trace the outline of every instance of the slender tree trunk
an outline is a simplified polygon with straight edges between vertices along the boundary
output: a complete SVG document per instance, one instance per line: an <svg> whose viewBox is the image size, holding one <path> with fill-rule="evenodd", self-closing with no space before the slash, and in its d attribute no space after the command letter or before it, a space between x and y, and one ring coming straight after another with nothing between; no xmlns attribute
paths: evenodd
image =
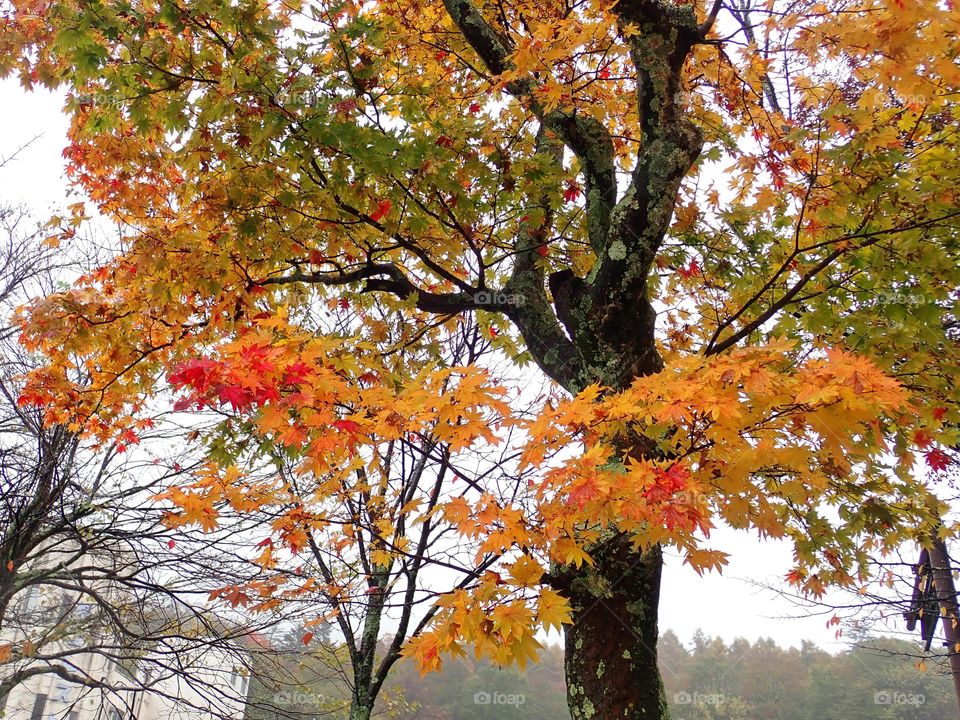
<svg viewBox="0 0 960 720"><path fill-rule="evenodd" d="M349 720L370 720L373 707L368 704L357 704L355 697L350 709Z"/></svg>
<svg viewBox="0 0 960 720"><path fill-rule="evenodd" d="M567 680L567 699L573 720L667 720L668 714L665 693L657 663L658 607L662 561L660 548L655 548L642 554L633 549L628 539L621 535L611 537L593 551L594 567L559 576L556 584L566 592L571 601L573 623L565 630L565 673Z"/></svg>
<svg viewBox="0 0 960 720"><path fill-rule="evenodd" d="M352 664L354 689L352 694L349 720L369 720L379 692L379 685L375 682L374 673L381 621L386 597L386 585L389 575L388 569L375 568L369 580L370 583L364 621L359 644L351 660Z"/></svg>
<svg viewBox="0 0 960 720"><path fill-rule="evenodd" d="M940 613L948 648L948 655L958 706L960 706L960 652L957 647L960 643L960 615L958 615L957 592L955 587L950 560L945 543L939 537L934 536L928 548L935 590L940 606Z"/></svg>

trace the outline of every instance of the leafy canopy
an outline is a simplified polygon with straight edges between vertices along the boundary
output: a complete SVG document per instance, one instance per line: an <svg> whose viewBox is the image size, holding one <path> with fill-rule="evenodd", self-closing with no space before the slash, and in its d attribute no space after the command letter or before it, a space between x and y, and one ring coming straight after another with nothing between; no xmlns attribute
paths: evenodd
<svg viewBox="0 0 960 720"><path fill-rule="evenodd" d="M865 581L869 555L930 532L941 509L914 466L918 447L933 470L946 469L956 438L956 325L960 20L950 1L836 0L748 5L600 1L234 2L18 0L4 11L0 73L67 90L72 142L64 151L71 179L123 232L117 258L24 314L25 332L52 362L33 377L28 400L48 407L48 417L105 440L134 427L145 402L168 383L184 393L181 408L208 405L248 420L248 431L283 448L316 483L316 501L361 491L349 473L375 464L382 444L428 428L455 452L514 428L528 436L514 482L446 492L431 513L454 525L479 558L493 552L503 566L441 601L434 625L410 645L424 667L438 667L440 654L469 644L503 662L533 656L537 626L559 626L570 617L566 601L548 586L553 567L591 563L590 548L612 527L627 532L637 547L674 543L697 570L722 566L723 554L702 544L716 521L794 541L796 565L789 577L807 591ZM603 363L608 350L579 336L562 288L572 278L596 284L624 265L658 310L659 372L624 374ZM472 312L497 350L522 366L532 360L573 394L545 401L531 419L482 368L445 366L440 344ZM267 503L221 451L198 484L165 495L182 509L173 521L215 525L214 505ZM324 521L302 514L278 520L277 537L293 551ZM78 202L50 242L71 238L87 210ZM71 386L67 369L78 364L91 376L90 390ZM628 333L642 330L639 316L619 318ZM384 548L383 564L394 563L404 550Z"/></svg>

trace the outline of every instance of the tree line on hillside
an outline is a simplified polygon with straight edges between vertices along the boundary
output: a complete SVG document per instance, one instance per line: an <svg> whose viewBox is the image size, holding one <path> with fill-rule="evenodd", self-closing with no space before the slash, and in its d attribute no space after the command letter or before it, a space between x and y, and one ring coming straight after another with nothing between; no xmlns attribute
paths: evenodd
<svg viewBox="0 0 960 720"><path fill-rule="evenodd" d="M800 647L782 648L769 638L751 642L742 638L729 642L697 632L687 647L673 631L667 631L660 637L659 656L671 717L677 720L949 720L956 717L951 681L934 661L923 671L911 661L917 650L913 643L895 638L861 638L844 652L832 654L805 640ZM396 667L378 718L437 720L552 720L569 718L566 702L562 648L549 645L538 662L521 671L515 667L500 669L488 662L469 657L446 662L441 672L421 676L415 664L405 660ZM254 679L252 703L245 720L268 720L258 708L281 706L277 717L298 720L314 717L345 718L348 694L335 671L336 646L324 643L326 650L297 648L297 637L289 637L287 674L279 684L261 676Z"/></svg>

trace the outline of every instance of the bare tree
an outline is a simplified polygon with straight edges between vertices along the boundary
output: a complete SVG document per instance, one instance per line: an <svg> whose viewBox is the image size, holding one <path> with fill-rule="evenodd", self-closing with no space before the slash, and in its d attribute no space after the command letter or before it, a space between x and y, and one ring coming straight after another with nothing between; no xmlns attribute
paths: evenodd
<svg viewBox="0 0 960 720"><path fill-rule="evenodd" d="M255 659L273 652L260 638L277 618L226 613L209 602L212 590L247 580L252 569L246 555L249 544L243 528L209 534L168 527L155 495L178 476L189 476L197 464L188 450L172 441L184 433L158 412L155 427L124 443L100 444L48 419L21 394L23 376L41 362L20 346L14 317L16 305L50 291L65 274L78 272L77 262L45 244L23 210L0 210L0 498L0 713L19 697L33 697L55 677L58 689L47 713L61 711L64 715L91 702L120 716L139 710L145 702L232 718L241 712Z"/></svg>

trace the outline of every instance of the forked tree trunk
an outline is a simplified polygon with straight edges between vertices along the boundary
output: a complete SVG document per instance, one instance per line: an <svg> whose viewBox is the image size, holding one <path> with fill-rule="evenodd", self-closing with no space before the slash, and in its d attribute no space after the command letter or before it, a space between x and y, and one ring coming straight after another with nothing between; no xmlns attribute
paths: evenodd
<svg viewBox="0 0 960 720"><path fill-rule="evenodd" d="M642 554L634 550L622 536L614 536L593 553L595 566L572 573L560 582L571 601L573 623L565 630L565 673L567 680L567 699L573 720L665 720L669 716L664 688L657 663L658 607L662 559L660 549L656 548Z"/></svg>
<svg viewBox="0 0 960 720"><path fill-rule="evenodd" d="M526 300L505 310L519 329L537 365L572 394L595 382L619 392L636 379L662 370L655 334L656 313L648 298L647 280L670 224L681 183L704 145L684 98L683 69L694 45L705 41L710 22L701 26L692 4L643 0L620 0L610 5L636 73L636 109L642 141L628 187L619 194L614 142L609 127L573 107L545 108L536 96L539 80L525 73L504 88L533 111L544 130L537 135L537 151L547 163L559 164L564 153L551 138L555 138L578 158L584 182L587 238L597 260L585 278L568 266L547 277L551 299L544 293L545 272L536 250L553 229L549 202L538 199L544 209L544 227L519 232L515 265L504 290ZM611 531L611 539L590 549L594 567L562 570L550 580L572 602L574 623L566 632L568 699L573 719L662 720L668 715L656 659L657 617L661 560L659 549L643 555L632 549L628 539ZM513 43L487 18L475 0L443 0L449 17L494 77L512 68ZM640 436L620 443L624 455L641 458L657 456Z"/></svg>

